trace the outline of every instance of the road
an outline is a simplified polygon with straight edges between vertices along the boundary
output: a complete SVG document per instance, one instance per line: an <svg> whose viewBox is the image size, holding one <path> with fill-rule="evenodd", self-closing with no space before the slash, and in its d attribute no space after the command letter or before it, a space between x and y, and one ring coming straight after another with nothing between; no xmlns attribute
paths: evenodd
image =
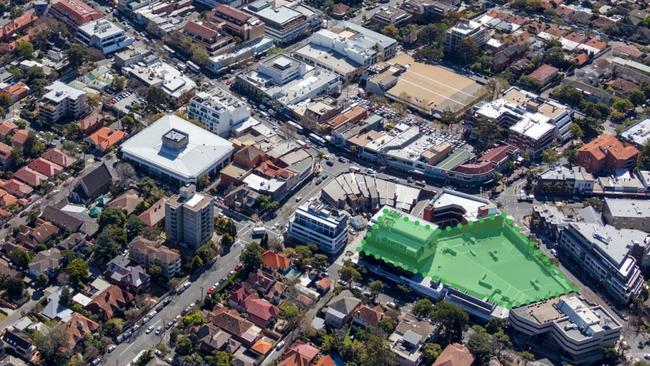
<svg viewBox="0 0 650 366"><path fill-rule="evenodd" d="M214 264L197 279L192 284L192 285L179 296L174 296L171 303L166 306L157 314L144 326L139 329L130 341L125 341L119 345L114 351L105 357L104 364L110 366L114 365L117 366L127 365L132 359L142 351L152 348L161 341L166 332L157 335L153 332L146 334L144 330L151 325L155 328L160 325L164 326L165 321L173 319L192 303L198 303L206 293L207 289L221 279L226 277L239 261L240 254L245 243L239 239L231 248L230 252L216 260ZM245 231L239 234L241 236L246 236L251 229L249 226Z"/></svg>

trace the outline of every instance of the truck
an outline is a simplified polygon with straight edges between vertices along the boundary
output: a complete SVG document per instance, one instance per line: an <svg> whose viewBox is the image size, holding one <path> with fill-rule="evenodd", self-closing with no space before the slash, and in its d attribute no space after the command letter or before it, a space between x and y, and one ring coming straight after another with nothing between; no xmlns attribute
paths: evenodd
<svg viewBox="0 0 650 366"><path fill-rule="evenodd" d="M254 237L256 237L263 236L265 233L266 235L266 228L262 226L258 227L254 227L252 231Z"/></svg>

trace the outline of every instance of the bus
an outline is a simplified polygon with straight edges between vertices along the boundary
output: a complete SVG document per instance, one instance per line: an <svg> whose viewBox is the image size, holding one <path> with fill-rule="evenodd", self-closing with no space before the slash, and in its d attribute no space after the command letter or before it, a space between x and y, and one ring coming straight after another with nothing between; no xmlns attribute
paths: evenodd
<svg viewBox="0 0 650 366"><path fill-rule="evenodd" d="M301 132L303 131L303 127L296 123L291 121L286 122L291 126L296 129L297 132Z"/></svg>
<svg viewBox="0 0 650 366"><path fill-rule="evenodd" d="M305 148L309 148L309 145L305 142L301 140L296 140L296 142L300 147Z"/></svg>
<svg viewBox="0 0 650 366"><path fill-rule="evenodd" d="M310 133L312 134L309 134L309 139L316 143L323 145L325 145L327 141L314 133Z"/></svg>
<svg viewBox="0 0 650 366"><path fill-rule="evenodd" d="M200 67L191 61L188 60L186 63L189 69L194 72L197 73L201 72L200 71Z"/></svg>

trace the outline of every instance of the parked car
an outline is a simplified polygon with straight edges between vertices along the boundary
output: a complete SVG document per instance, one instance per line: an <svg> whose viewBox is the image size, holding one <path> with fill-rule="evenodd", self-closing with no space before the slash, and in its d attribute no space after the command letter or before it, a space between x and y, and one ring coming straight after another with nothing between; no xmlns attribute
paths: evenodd
<svg viewBox="0 0 650 366"><path fill-rule="evenodd" d="M146 334L150 334L151 332L151 330L152 332L154 328L153 326L149 326L145 331Z"/></svg>

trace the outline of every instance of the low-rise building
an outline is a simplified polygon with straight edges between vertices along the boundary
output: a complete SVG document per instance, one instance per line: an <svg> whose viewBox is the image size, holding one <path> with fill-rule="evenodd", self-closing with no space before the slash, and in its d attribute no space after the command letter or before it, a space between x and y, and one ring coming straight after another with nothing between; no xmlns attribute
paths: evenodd
<svg viewBox="0 0 650 366"><path fill-rule="evenodd" d="M253 40L263 37L265 32L265 24L258 18L238 9L228 5L220 4L207 14L207 19L216 23L221 24L221 29L232 36L236 36L245 41Z"/></svg>
<svg viewBox="0 0 650 366"><path fill-rule="evenodd" d="M54 123L66 117L73 118L78 118L84 115L87 111L86 92L77 89L69 86L59 81L56 81L52 84L45 87L46 92L43 96L39 105L40 117L49 123Z"/></svg>
<svg viewBox="0 0 650 366"><path fill-rule="evenodd" d="M650 225L650 201L646 200L630 199L621 199L605 198L603 208L603 216L607 224L611 225L619 229L632 229L649 231Z"/></svg>
<svg viewBox="0 0 650 366"><path fill-rule="evenodd" d="M146 270L141 265L132 265L128 255L119 255L109 261L106 267L105 276L110 282L123 288L125 288L134 293L139 293L145 290L148 286L150 281L150 277Z"/></svg>
<svg viewBox="0 0 650 366"><path fill-rule="evenodd" d="M188 110L188 117L202 123L204 128L222 137L228 137L233 129L237 129L246 125L250 125L260 123L251 116L251 112L244 102L225 90L220 88L216 88L209 92L199 92L190 102Z"/></svg>
<svg viewBox="0 0 650 366"><path fill-rule="evenodd" d="M646 146L650 139L650 118L640 121L624 130L620 135L621 138L632 143L641 149Z"/></svg>
<svg viewBox="0 0 650 366"><path fill-rule="evenodd" d="M308 205L304 205L297 208L295 213L290 220L287 233L289 237L302 243L313 244L317 245L320 250L326 253L331 254L337 253L344 248L347 243L348 235L348 216L345 212L330 208L321 204L313 203Z"/></svg>
<svg viewBox="0 0 650 366"><path fill-rule="evenodd" d="M604 170L631 169L636 165L636 160L640 151L630 144L621 141L612 135L604 134L577 149L577 164L582 166L589 172L593 174L597 174Z"/></svg>
<svg viewBox="0 0 650 366"><path fill-rule="evenodd" d="M176 102L181 98L187 94L191 94L196 88L196 84L193 80L171 65L156 59L156 61L146 65L137 64L124 67L123 70L136 80L137 80L147 87L159 87L172 101Z"/></svg>
<svg viewBox="0 0 650 366"><path fill-rule="evenodd" d="M133 239L129 245L129 254L131 259L147 268L153 265L160 267L162 274L167 277L170 278L180 271L181 267L181 258L179 253L170 249L162 244L160 241L152 241L139 236Z"/></svg>
<svg viewBox="0 0 650 366"><path fill-rule="evenodd" d="M577 295L572 294L520 307L510 311L509 321L514 330L531 345L538 345L550 341L559 347L559 352L555 355L564 362L580 365L590 364L602 360L602 349L615 346L622 331L622 325L600 305L591 305Z"/></svg>
<svg viewBox="0 0 650 366"><path fill-rule="evenodd" d="M134 295L126 290L114 285L110 285L99 292L85 307L87 310L96 315L101 319L105 321L113 317L114 312L119 309L124 307L133 301Z"/></svg>
<svg viewBox="0 0 650 366"><path fill-rule="evenodd" d="M325 311L325 323L330 327L337 329L344 327L354 316L357 310L361 304L361 300L357 299L349 290L344 290L329 302Z"/></svg>
<svg viewBox="0 0 650 366"><path fill-rule="evenodd" d="M8 327L4 332L1 339L5 347L13 352L24 360L31 361L32 357L36 354L37 350L32 341L28 335L12 327Z"/></svg>
<svg viewBox="0 0 650 366"><path fill-rule="evenodd" d="M73 29L75 29L89 22L102 18L102 14L91 6L80 0L60 0L51 5L49 9L49 14L60 20L68 25Z"/></svg>
<svg viewBox="0 0 650 366"><path fill-rule="evenodd" d="M587 195L591 194L597 181L593 176L582 167L576 166L570 168L563 166L550 168L539 175L536 187L535 189L541 193L566 194L564 195L576 194Z"/></svg>
<svg viewBox="0 0 650 366"><path fill-rule="evenodd" d="M251 40L234 47L226 52L215 56L210 57L209 61L206 68L213 73L218 74L236 66L243 62L247 61L264 54L274 46L273 40L267 37L263 37Z"/></svg>
<svg viewBox="0 0 650 366"><path fill-rule="evenodd" d="M475 360L474 357L467 347L458 343L454 343L447 346L438 357L432 366L471 366Z"/></svg>
<svg viewBox="0 0 650 366"><path fill-rule="evenodd" d="M248 4L241 9L255 16L265 24L265 31L267 36L279 44L288 44L309 34L312 30L312 24L320 20L321 15L316 11L306 7L299 2L293 6L287 5L282 5L276 6L275 2L267 0L258 0Z"/></svg>
<svg viewBox="0 0 650 366"><path fill-rule="evenodd" d="M371 20L381 26L385 26L391 24L397 26L401 26L406 24L412 19L412 15L408 12L402 9L396 7L390 6L385 7L381 7L379 11L375 12L372 17Z"/></svg>
<svg viewBox="0 0 650 366"><path fill-rule="evenodd" d="M400 366L418 366L422 360L423 356L422 348L431 336L435 328L430 322L423 320L418 320L410 314L407 314L399 323L392 334L389 337L389 342L390 348L396 356L397 361Z"/></svg>
<svg viewBox="0 0 650 366"><path fill-rule="evenodd" d="M608 225L599 225L575 222L568 225L562 232L561 237L558 243L563 253L580 265L589 276L618 303L627 303L644 289L645 283L636 259L629 253L632 247L646 245L647 234L638 230L624 229L620 230Z"/></svg>
<svg viewBox="0 0 650 366"><path fill-rule="evenodd" d="M29 275L35 278L42 274L49 276L53 276L58 269L61 263L62 256L60 251L56 248L52 248L37 253L34 257L30 262L28 267L28 271Z"/></svg>
<svg viewBox="0 0 650 366"><path fill-rule="evenodd" d="M124 29L105 19L98 20L89 22L79 27L76 36L77 40L89 47L93 47L99 49L102 53L109 54L124 49L133 43L133 39L129 37L124 30Z"/></svg>

